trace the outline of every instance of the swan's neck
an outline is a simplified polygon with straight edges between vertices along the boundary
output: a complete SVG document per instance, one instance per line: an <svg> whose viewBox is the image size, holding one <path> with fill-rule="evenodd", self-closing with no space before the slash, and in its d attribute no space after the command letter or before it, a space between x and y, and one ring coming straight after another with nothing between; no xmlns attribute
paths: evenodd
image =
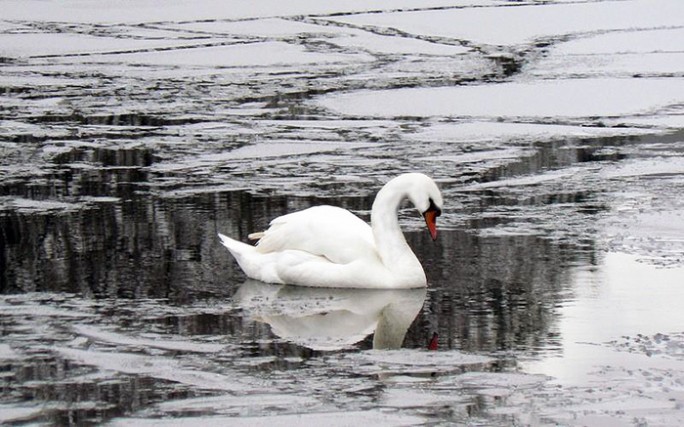
<svg viewBox="0 0 684 427"><path fill-rule="evenodd" d="M371 215L371 224L377 249L383 264L400 280L425 281L425 275L420 263L406 241L398 222L398 210L401 203L408 195L401 185L394 180L385 185L378 193L373 204Z"/></svg>

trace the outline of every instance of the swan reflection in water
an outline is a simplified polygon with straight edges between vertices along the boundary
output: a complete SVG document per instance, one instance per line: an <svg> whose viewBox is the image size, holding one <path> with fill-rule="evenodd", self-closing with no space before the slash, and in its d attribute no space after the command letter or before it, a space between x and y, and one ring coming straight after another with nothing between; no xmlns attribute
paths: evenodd
<svg viewBox="0 0 684 427"><path fill-rule="evenodd" d="M426 298L427 288L379 290L375 289L348 289L320 288L270 284L250 279L241 285L233 298L250 319L268 324L275 335L294 343L315 350L336 350L347 348L374 333L373 349L396 349L400 348L409 327L420 311Z"/></svg>

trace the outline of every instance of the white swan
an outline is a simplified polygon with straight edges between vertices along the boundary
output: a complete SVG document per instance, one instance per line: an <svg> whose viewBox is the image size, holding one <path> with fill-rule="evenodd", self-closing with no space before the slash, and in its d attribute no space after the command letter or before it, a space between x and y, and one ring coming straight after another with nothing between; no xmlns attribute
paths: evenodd
<svg viewBox="0 0 684 427"><path fill-rule="evenodd" d="M402 201L408 198L423 215L433 240L437 237L436 217L440 215L443 202L440 191L432 179L418 172L401 175L391 180L381 188L374 201L371 214L371 226L347 210L330 206L318 206L275 218L265 232L256 234L261 238L255 247L219 234L223 245L227 247L247 276L265 282L320 287L389 289L426 287L427 281L422 266L408 245L399 226L397 212Z"/></svg>

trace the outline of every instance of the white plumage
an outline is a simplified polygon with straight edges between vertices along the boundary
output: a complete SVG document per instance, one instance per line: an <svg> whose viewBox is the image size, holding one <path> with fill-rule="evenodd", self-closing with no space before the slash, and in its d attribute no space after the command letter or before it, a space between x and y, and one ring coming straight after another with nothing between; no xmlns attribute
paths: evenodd
<svg viewBox="0 0 684 427"><path fill-rule="evenodd" d="M318 206L278 217L272 221L269 228L261 234L257 246L252 246L219 234L223 245L227 247L247 276L265 282L320 287L363 288L413 288L426 286L425 274L418 260L406 242L398 224L397 211L403 199L408 198L424 216L432 237L436 237L435 219L441 212L442 198L438 188L432 179L422 174L412 173L401 175L388 182L377 194L371 213L371 226L347 210L331 206Z"/></svg>

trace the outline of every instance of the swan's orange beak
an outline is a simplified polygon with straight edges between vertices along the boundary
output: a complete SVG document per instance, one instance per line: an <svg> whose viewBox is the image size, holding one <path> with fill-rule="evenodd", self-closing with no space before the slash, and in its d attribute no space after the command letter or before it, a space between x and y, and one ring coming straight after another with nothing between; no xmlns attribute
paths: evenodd
<svg viewBox="0 0 684 427"><path fill-rule="evenodd" d="M433 241L437 239L437 234L436 219L440 212L434 209L429 209L423 214L427 226Z"/></svg>

